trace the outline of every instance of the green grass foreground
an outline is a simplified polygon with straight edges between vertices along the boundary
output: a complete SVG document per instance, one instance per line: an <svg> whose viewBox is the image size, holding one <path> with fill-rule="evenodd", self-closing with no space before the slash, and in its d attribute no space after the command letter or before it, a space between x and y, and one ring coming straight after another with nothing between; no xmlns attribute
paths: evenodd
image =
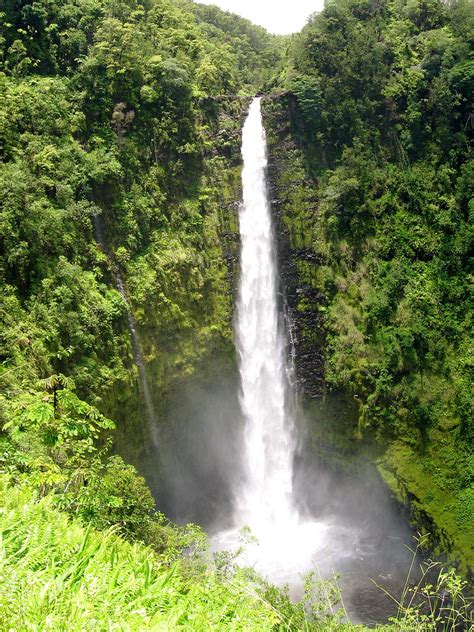
<svg viewBox="0 0 474 632"><path fill-rule="evenodd" d="M308 588L314 599L308 602L308 593L301 603L291 604L284 593L247 569L235 568L230 573L197 560L195 564L185 559L170 564L144 544L127 542L112 529L100 532L58 510L52 495L41 498L24 486L11 486L5 474L0 476L0 631L103 631L180 630L205 631L210 630L360 632L370 629L344 621L343 611L337 605L338 588L333 582L317 582ZM463 582L447 571L438 587L431 586L419 592L427 597L428 608L418 609L408 590L402 599L397 620L386 626L376 626L379 632L452 631L468 624L471 607L462 597ZM453 600L450 608L436 608L436 597L440 586L447 585Z"/></svg>
<svg viewBox="0 0 474 632"><path fill-rule="evenodd" d="M198 582L186 577L179 562L170 567L162 565L152 550L140 544L129 544L111 531L99 532L85 527L53 508L51 498L36 500L33 493L23 488L9 487L3 477L0 482L1 541L0 546L0 630L69 630L225 630L272 630L280 618L269 605L252 594L249 584L236 578L230 583L222 581L213 573L203 573Z"/></svg>

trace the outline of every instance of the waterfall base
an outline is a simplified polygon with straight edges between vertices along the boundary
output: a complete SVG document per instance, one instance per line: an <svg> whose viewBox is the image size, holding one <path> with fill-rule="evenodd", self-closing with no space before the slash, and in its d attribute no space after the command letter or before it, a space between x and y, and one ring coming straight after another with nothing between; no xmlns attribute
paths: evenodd
<svg viewBox="0 0 474 632"><path fill-rule="evenodd" d="M284 524L258 525L250 536L246 529L236 528L215 533L211 537L211 549L213 553L226 551L235 553L241 551L235 560L238 565L252 568L275 585L288 588L290 598L296 602L304 596L304 576L314 570L315 579L332 579L336 575L340 577L338 584L341 594L341 603L349 620L355 623L374 624L384 622L396 614L396 604L389 595L399 596L402 592L411 555L408 549L408 541L389 532L375 532L372 526L360 523L356 526L338 515L311 520L288 521Z"/></svg>
<svg viewBox="0 0 474 632"><path fill-rule="evenodd" d="M269 525L252 530L250 537L245 530L236 528L219 533L211 537L211 547L213 551L237 551L242 547L242 552L237 559L239 565L251 567L280 587L288 585L292 598L298 599L302 596L303 586L302 575L315 570L325 578L337 571L344 559L356 556L361 545L359 532L345 528L330 520L316 520L312 521L290 520L284 524Z"/></svg>

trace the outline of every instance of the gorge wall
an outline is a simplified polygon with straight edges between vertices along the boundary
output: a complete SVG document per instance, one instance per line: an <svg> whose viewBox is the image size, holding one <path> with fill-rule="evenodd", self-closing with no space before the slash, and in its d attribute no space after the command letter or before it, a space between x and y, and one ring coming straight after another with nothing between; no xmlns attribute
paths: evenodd
<svg viewBox="0 0 474 632"><path fill-rule="evenodd" d="M5 8L0 87L2 114L0 133L2 203L2 332L2 421L22 409L24 390L42 391L47 377L54 386L68 384L77 395L117 421L116 441L124 455L137 462L154 429L147 418L166 419L168 386L192 377L198 365L200 375L212 355L224 374L233 363L231 286L236 248L235 204L240 198L239 162L241 118L249 98L236 96L253 94L282 58L278 38L238 16L190 2L125 0L117 2L80 0L20 6L11 3ZM148 410L143 405L143 392L150 392Z"/></svg>
<svg viewBox="0 0 474 632"><path fill-rule="evenodd" d="M363 358L370 359L371 334L364 328L362 315L368 300L375 293L373 273L361 259L366 255L377 257L376 239L346 240L343 233L332 230L328 222L328 206L338 194L331 179L332 170L317 163L307 144L307 136L295 94L288 92L265 99L263 103L269 148L269 176L274 214L277 222L282 283L294 337L296 376L315 457L335 469L357 470L363 462L376 462L381 475L397 499L409 508L415 528L429 537L434 551L448 551L450 559L459 561L465 573L473 569L472 526L465 516L470 510L468 472L469 447L459 435L458 421L433 420L426 432L414 431L415 420L402 402L403 392L400 386L391 392L387 389L382 399L379 389L357 372L375 377L379 369L374 355L372 368ZM393 411L405 423L390 427L377 423L377 411ZM407 394L417 389L417 378L407 375L403 387ZM372 412L369 407L378 399L379 408ZM352 368L346 375L344 364ZM346 172L346 179L357 175ZM456 475L452 466L457 458Z"/></svg>
<svg viewBox="0 0 474 632"><path fill-rule="evenodd" d="M234 371L233 327L232 322L237 269L238 247L237 207L241 198L240 167L240 143L242 122L249 102L248 98L203 98L198 105L200 124L205 130L201 168L195 175L197 181L189 193L174 202L172 212L177 218L170 243L157 244L139 260L128 263L125 274L131 304L146 366L146 373L159 423L165 427L173 392L196 379L202 384L224 375L232 376ZM136 369L132 362L126 379L119 382L103 396L103 408L118 424L115 440L120 452L142 469L150 441L160 442L160 427L150 428L147 423ZM188 235L178 227L181 215L185 222L193 216L193 235ZM137 277L145 269L149 271L146 279Z"/></svg>

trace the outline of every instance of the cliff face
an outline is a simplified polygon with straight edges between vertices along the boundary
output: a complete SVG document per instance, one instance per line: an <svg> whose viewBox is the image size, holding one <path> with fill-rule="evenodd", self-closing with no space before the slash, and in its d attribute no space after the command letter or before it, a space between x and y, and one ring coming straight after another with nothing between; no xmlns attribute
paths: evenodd
<svg viewBox="0 0 474 632"><path fill-rule="evenodd" d="M118 423L114 438L116 450L144 474L161 510L178 522L197 521L203 525L225 519L229 506L231 474L239 470L238 456L233 448L239 428L238 382L233 341L233 317L237 285L239 245L238 208L241 198L241 129L250 98L223 97L199 101L199 124L204 130L203 152L200 172L194 175L198 182L190 197L176 201L175 214L195 213L196 231L190 244L178 226L172 250L157 252L144 268L155 277L142 294L134 293L133 280L137 263L132 261L127 277L131 304L144 359L146 376L155 415L154 421L149 419L136 366L130 363L127 379L117 383L103 398L103 408Z"/></svg>
<svg viewBox="0 0 474 632"><path fill-rule="evenodd" d="M120 453L146 472L153 461L159 470L158 448L167 424L173 424L173 414L170 410L177 395L188 384L206 384L219 379L232 379L235 366L232 323L238 261L238 205L241 198L240 163L241 129L249 98L205 98L198 103L199 123L204 132L201 166L192 176L195 182L186 195L173 202L172 212L175 224L163 244L154 244L144 253L127 263L124 279L143 357L147 382L156 419L152 423L146 410L138 370L134 363L130 335L127 341L129 363L126 377L102 394L102 409L118 423L114 441ZM192 235L182 230L181 217L188 223L191 214L194 218ZM159 471L151 476L159 480Z"/></svg>
<svg viewBox="0 0 474 632"><path fill-rule="evenodd" d="M173 384L192 379L208 358L217 358L222 374L233 366L232 314L236 251L236 205L240 197L240 128L248 99L234 96L254 92L281 61L280 39L236 15L186 2L100 2L52 0L44 10L23 11L11 3L5 10L5 31L1 43L3 63L0 84L3 113L0 128L0 185L3 195L0 321L6 334L0 345L2 390L13 410L22 406L22 394L49 376L67 377L80 397L117 421L116 441L124 455L137 462L157 427L168 424L167 396ZM9 413L0 408L1 426Z"/></svg>
<svg viewBox="0 0 474 632"><path fill-rule="evenodd" d="M280 273L288 326L294 347L297 385L299 392L306 398L321 397L324 386L324 366L323 359L324 339L323 314L325 297L318 286L315 273L322 258L314 247L314 234L315 218L318 212L318 203L314 181L308 174L301 149L291 132L290 101L279 99L265 99L263 108L269 154L268 179L276 229Z"/></svg>
<svg viewBox="0 0 474 632"><path fill-rule="evenodd" d="M431 534L431 547L436 552L447 552L450 559L459 563L464 572L469 572L473 565L472 526L466 518L472 510L469 481L469 444L463 436L457 413L448 401L453 388L450 377L434 370L431 384L420 391L423 376L407 365L391 371L381 367L390 362L390 354L382 349L376 321L367 322L370 306L383 290L376 275L379 264L397 274L397 260L377 263L383 238L373 234L366 239L355 233L347 237L332 225L328 210L340 193L336 187L350 188L360 175L348 165L333 170L318 161L305 139L305 130L295 98L290 92L264 100L264 112L269 148L269 179L278 237L282 290L286 300L294 344L297 379L314 452L331 467L353 469L360 458L376 463L380 473L396 498L410 509L414 525L422 532ZM340 224L353 208L363 209L368 200L348 197L341 211ZM422 422L417 418L422 406L426 416ZM337 180L338 170L343 171L344 181ZM396 321L390 325L392 331L401 325ZM442 393L439 386L444 379L446 391Z"/></svg>

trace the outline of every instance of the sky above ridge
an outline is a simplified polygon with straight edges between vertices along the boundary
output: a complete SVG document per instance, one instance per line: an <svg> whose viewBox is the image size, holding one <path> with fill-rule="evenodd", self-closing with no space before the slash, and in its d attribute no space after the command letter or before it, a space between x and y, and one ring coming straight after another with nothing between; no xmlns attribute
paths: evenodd
<svg viewBox="0 0 474 632"><path fill-rule="evenodd" d="M286 34L300 31L311 14L322 10L325 0L195 0L202 4L214 4L225 10L230 11L248 19L254 23L262 26L272 33Z"/></svg>

